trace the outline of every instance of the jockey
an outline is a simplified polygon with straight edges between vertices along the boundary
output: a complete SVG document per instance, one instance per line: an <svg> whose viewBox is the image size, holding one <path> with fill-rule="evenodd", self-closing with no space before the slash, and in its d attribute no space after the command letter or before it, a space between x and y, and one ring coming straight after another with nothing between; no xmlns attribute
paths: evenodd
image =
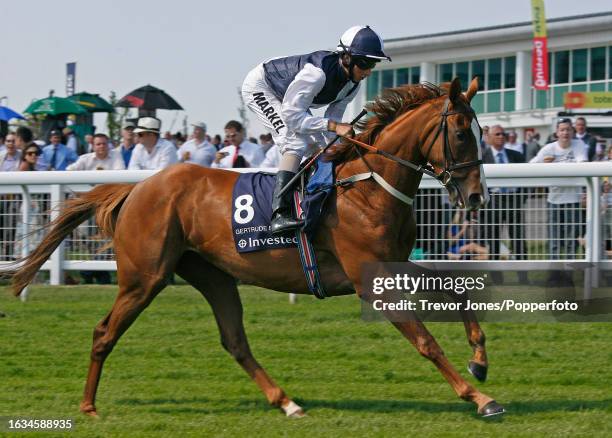
<svg viewBox="0 0 612 438"><path fill-rule="evenodd" d="M302 222L292 217L291 191L287 191L283 197L277 195L297 172L301 159L306 153L308 144L324 144L331 135L349 136L353 134L352 126L341 121L347 105L357 94L360 82L371 74L371 70L383 59L392 60L383 52L383 40L368 26L353 26L343 34L336 51L318 51L306 54L271 59L260 64L248 73L241 88L244 101L269 131L280 150L281 156L272 205L273 214L270 229L273 234L301 226ZM328 106L324 117L314 116L310 109Z"/></svg>

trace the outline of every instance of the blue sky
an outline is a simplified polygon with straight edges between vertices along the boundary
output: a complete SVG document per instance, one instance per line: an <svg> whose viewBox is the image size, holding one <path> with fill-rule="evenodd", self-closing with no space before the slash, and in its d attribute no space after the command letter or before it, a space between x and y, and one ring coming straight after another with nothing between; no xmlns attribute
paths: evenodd
<svg viewBox="0 0 612 438"><path fill-rule="evenodd" d="M239 100L237 90L247 72L258 63L269 57L301 53L333 47L345 29L356 24L369 24L385 38L390 38L530 20L530 1L473 0L469 1L321 1L209 2L188 0L84 1L53 0L49 1L4 1L2 7L2 60L0 64L0 96L7 96L10 107L22 112L32 99L46 97L51 88L60 96L65 96L65 62L77 61L77 90L98 93L106 98L113 89L120 97L133 89L149 83L168 91L186 110L179 112L160 112L164 129L180 129L186 115L190 121L203 120L208 124L210 134L222 133L224 122L238 117ZM610 2L601 0L546 0L547 17L559 17L611 10ZM252 136L264 132L254 120L249 131ZM103 129L104 117L98 116L95 122Z"/></svg>

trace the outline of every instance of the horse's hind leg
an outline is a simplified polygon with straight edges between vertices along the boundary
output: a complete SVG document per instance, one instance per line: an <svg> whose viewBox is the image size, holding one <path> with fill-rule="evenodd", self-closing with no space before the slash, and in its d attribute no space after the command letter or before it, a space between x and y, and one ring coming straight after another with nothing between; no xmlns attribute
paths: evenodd
<svg viewBox="0 0 612 438"><path fill-rule="evenodd" d="M485 346L485 336L479 324L473 311L469 310L464 310L462 305L460 312L462 317L468 341L473 351L473 355L468 364L468 371L479 381L483 382L487 379L488 361Z"/></svg>
<svg viewBox="0 0 612 438"><path fill-rule="evenodd" d="M94 331L91 359L83 399L80 405L80 411L93 416L97 415L95 404L96 393L104 362L121 336L166 284L165 279L157 279L149 278L147 284L135 283L127 287L122 286L111 311L96 327Z"/></svg>
<svg viewBox="0 0 612 438"><path fill-rule="evenodd" d="M234 278L218 269L193 252L186 252L178 263L176 272L203 294L211 306L220 332L222 345L256 383L265 395L270 404L283 410L288 416L299 417L304 415L303 410L291 400L287 396L284 392L268 375L251 353L243 325L243 313L242 306Z"/></svg>

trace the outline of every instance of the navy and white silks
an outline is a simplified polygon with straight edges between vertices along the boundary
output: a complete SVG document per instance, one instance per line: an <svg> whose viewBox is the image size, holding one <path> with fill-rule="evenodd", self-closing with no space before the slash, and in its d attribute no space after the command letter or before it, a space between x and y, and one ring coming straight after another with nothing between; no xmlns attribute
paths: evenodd
<svg viewBox="0 0 612 438"><path fill-rule="evenodd" d="M340 123L348 104L358 93L359 85L350 81L340 63L339 53L328 51L318 51L309 54L271 59L255 67L245 78L242 88L242 95L246 104L258 117L261 122L271 133L282 154L292 154L301 157L309 153L308 146L315 144L322 146L335 135L327 131L329 118ZM316 116L311 113L311 108L315 109L329 105L323 117Z"/></svg>

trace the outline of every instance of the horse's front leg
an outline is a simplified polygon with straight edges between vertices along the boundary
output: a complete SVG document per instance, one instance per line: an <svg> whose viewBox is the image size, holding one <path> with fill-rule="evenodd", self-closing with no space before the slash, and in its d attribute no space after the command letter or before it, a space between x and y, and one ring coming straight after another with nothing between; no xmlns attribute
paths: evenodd
<svg viewBox="0 0 612 438"><path fill-rule="evenodd" d="M433 336L414 312L409 310L399 311L382 311L386 318L406 337L422 356L430 360L438 369L449 383L457 395L464 400L475 403L479 414L485 417L504 413L504 408L487 395L481 392L469 383L460 375L450 362ZM361 293L362 289L360 284L357 288L359 297L371 301L371 295Z"/></svg>
<svg viewBox="0 0 612 438"><path fill-rule="evenodd" d="M490 416L504 413L504 409L489 396L481 392L469 383L460 375L447 358L437 342L413 310L395 310L393 311L382 311L385 317L408 339L421 355L427 358L435 365L452 387L458 396L477 405L477 412L483 416ZM371 285L362 284L362 264L355 258L348 258L341 261L345 271L354 285L358 296L371 304L375 298L371 291ZM360 260L375 260L376 255L370 254Z"/></svg>
<svg viewBox="0 0 612 438"><path fill-rule="evenodd" d="M487 379L488 361L485 346L485 335L477 319L474 311L467 308L466 304L467 300L467 294L463 294L459 295L452 292L447 294L453 300L462 304L459 308L459 312L462 318L469 345L472 347L473 353L472 359L468 362L468 371L479 381L483 382Z"/></svg>

